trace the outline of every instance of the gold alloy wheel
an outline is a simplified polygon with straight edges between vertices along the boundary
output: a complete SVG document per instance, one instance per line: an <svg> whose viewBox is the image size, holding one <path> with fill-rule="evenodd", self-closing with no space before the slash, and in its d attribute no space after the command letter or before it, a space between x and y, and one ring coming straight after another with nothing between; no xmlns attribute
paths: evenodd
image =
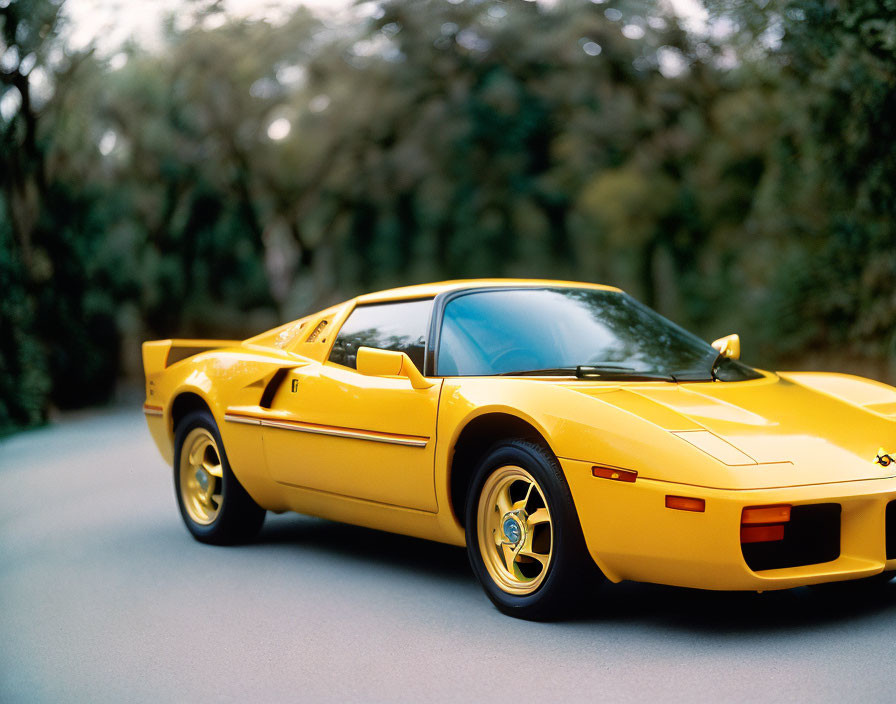
<svg viewBox="0 0 896 704"><path fill-rule="evenodd" d="M219 453L214 438L208 430L200 426L190 431L183 443L180 458L179 477L182 502L190 518L196 523L202 525L209 525L214 522L220 512L222 500L222 483L223 471Z"/></svg>
<svg viewBox="0 0 896 704"><path fill-rule="evenodd" d="M507 593L518 595L530 594L540 586L548 572L553 548L553 531L550 514L543 492L531 474L519 466L504 466L494 471L485 482L480 495L477 514L477 530L480 553L485 566L496 585Z"/></svg>

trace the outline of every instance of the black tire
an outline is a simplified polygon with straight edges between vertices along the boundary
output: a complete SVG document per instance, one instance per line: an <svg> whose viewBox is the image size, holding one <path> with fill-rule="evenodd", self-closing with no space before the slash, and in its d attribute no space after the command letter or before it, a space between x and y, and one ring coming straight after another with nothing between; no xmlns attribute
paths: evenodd
<svg viewBox="0 0 896 704"><path fill-rule="evenodd" d="M176 497L181 515L188 530L197 541L217 545L230 545L246 542L254 538L260 530L265 519L266 511L255 503L232 472L215 420L209 411L192 411L178 424L175 433L173 473ZM215 516L210 523L204 524L194 519L187 510L181 484L181 456L184 450L184 441L198 429L203 429L209 433L215 444L214 449L219 457L222 476L217 480L220 484L220 500L216 505Z"/></svg>
<svg viewBox="0 0 896 704"><path fill-rule="evenodd" d="M466 538L468 554L473 571L491 601L501 612L514 617L530 620L553 620L571 615L581 606L581 596L603 578L587 550L570 490L557 460L549 450L540 444L526 440L514 439L497 443L486 453L474 474L466 502ZM479 544L479 503L486 483L492 474L508 466L522 468L537 482L550 515L553 534L550 547L551 556L544 576L536 590L525 595L510 593L499 585L486 566Z"/></svg>

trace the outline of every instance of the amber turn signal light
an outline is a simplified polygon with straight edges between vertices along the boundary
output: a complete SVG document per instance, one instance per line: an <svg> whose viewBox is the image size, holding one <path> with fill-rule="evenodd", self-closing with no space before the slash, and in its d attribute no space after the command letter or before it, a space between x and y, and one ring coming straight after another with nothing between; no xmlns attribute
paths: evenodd
<svg viewBox="0 0 896 704"><path fill-rule="evenodd" d="M790 521L791 505L779 505L777 506L767 506L743 508L741 525L758 524L783 523Z"/></svg>
<svg viewBox="0 0 896 704"><path fill-rule="evenodd" d="M771 506L748 507L743 509L742 516L740 534L742 544L779 541L784 539L785 525L791 519L791 505L775 505Z"/></svg>
<svg viewBox="0 0 896 704"><path fill-rule="evenodd" d="M767 525L745 526L741 526L741 544L751 543L781 541L784 537L784 525L779 524L775 525Z"/></svg>
<svg viewBox="0 0 896 704"><path fill-rule="evenodd" d="M626 482L635 482L638 473L634 471L610 467L600 466L594 466L592 469L593 476L603 478Z"/></svg>
<svg viewBox="0 0 896 704"><path fill-rule="evenodd" d="M696 512L705 512L705 500L697 498L667 495L665 498L665 504L666 508Z"/></svg>

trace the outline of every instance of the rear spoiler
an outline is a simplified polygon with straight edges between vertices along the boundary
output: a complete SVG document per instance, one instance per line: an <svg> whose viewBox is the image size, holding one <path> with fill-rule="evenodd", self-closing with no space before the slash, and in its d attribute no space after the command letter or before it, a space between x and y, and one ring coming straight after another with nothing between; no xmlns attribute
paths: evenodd
<svg viewBox="0 0 896 704"><path fill-rule="evenodd" d="M174 339L143 342L142 353L144 370L147 377L158 373L178 362L205 351L241 345L241 341L231 340Z"/></svg>

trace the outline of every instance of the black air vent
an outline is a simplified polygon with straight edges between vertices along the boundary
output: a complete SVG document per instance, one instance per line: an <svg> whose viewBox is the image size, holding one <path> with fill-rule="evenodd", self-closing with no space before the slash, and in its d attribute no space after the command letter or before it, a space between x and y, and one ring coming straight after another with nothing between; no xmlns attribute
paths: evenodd
<svg viewBox="0 0 896 704"><path fill-rule="evenodd" d="M310 343L316 341L328 324L328 320L322 320L314 329L307 339L306 342Z"/></svg>
<svg viewBox="0 0 896 704"><path fill-rule="evenodd" d="M794 506L791 510L790 521L784 526L784 539L771 542L746 543L742 545L743 556L750 569L756 571L794 567L827 562L835 560L840 556L840 525L841 505L834 503Z"/></svg>
<svg viewBox="0 0 896 704"><path fill-rule="evenodd" d="M267 385L262 395L259 405L264 408L270 408L277 390L278 390L287 374L289 370L285 368L281 368L276 371Z"/></svg>

